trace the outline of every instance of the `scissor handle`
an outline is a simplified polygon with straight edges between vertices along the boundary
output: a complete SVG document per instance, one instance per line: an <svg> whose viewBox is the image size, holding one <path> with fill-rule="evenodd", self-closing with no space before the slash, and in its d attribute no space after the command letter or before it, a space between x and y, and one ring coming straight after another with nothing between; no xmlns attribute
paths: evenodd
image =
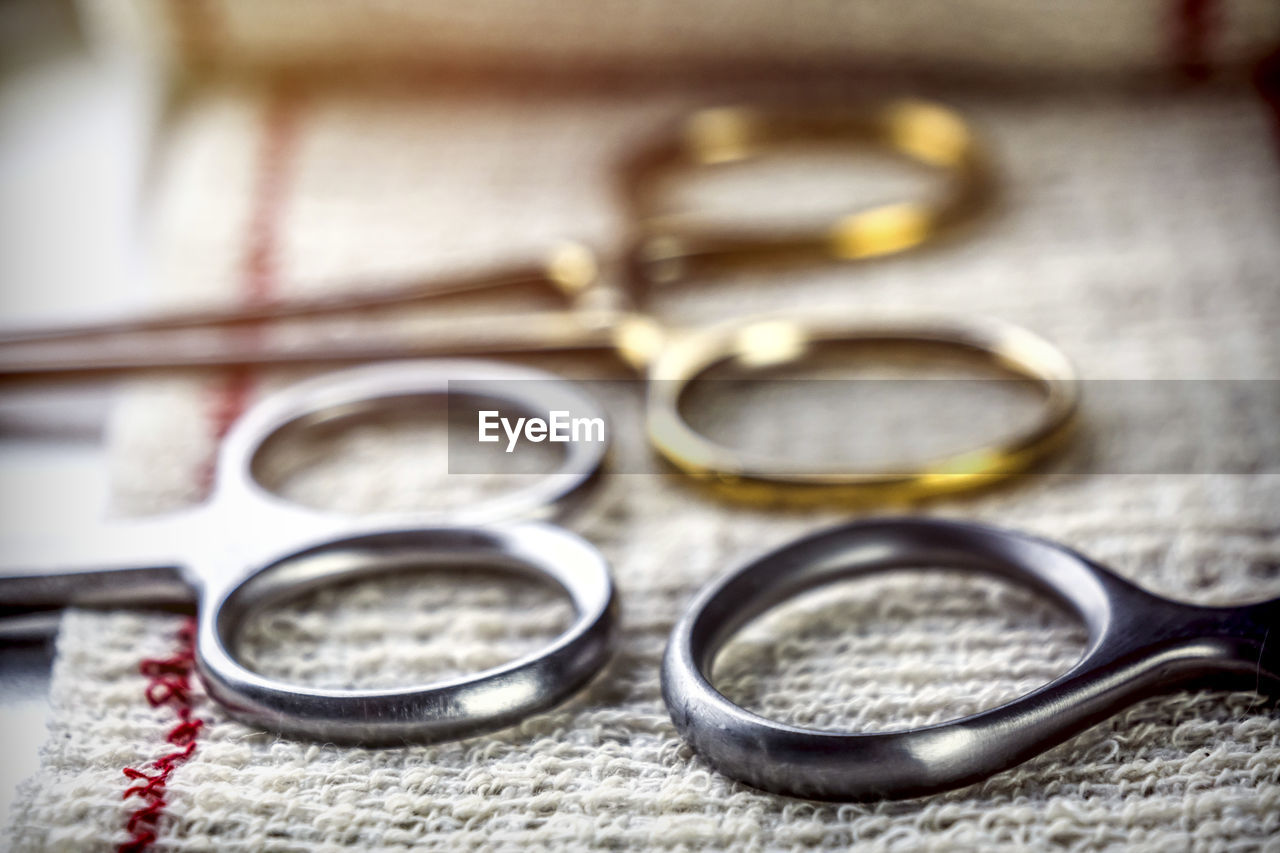
<svg viewBox="0 0 1280 853"><path fill-rule="evenodd" d="M684 119L674 130L635 150L619 170L622 199L637 227L633 260L639 278L646 281L679 279L700 268L772 261L857 260L901 252L923 244L972 219L986 207L992 188L990 172L975 136L959 114L940 104L917 100L898 100L857 109L723 107L699 111ZM821 226L784 229L772 223L768 229L714 223L690 213L666 214L659 213L664 181L672 176L753 159L781 146L796 143L823 143L884 150L944 173L944 190L932 197L848 210Z"/></svg>
<svg viewBox="0 0 1280 853"><path fill-rule="evenodd" d="M348 532L280 556L240 583L206 586L202 592L196 647L196 664L209 693L239 720L287 735L327 741L373 745L433 741L469 736L500 728L558 704L584 685L609 659L614 635L614 594L607 564L595 547L568 531L536 522L486 528L391 526ZM392 689L322 689L291 684L247 669L235 656L236 634L253 611L318 586L381 572L418 567L440 563L452 568L474 566L522 571L555 583L571 596L576 615L572 625L544 649L471 676Z"/></svg>
<svg viewBox="0 0 1280 853"><path fill-rule="evenodd" d="M597 478L607 451L606 442L568 442L559 470L549 475L531 475L523 488L467 506L364 517L299 508L269 492L259 482L254 471L264 447L284 430L334 421L434 396L494 401L540 415L561 409L582 417L605 419L599 405L572 383L540 370L489 362L434 360L368 366L321 376L274 393L248 411L229 432L221 447L215 490L204 513L210 523L237 524L246 534L257 529L276 546L254 543L216 558L194 559L191 574L202 579L197 662L210 693L240 719L289 735L371 744L447 739L495 729L557 704L587 681L609 656L614 596L606 562L597 550L571 532L531 523L494 527L495 522L560 517ZM552 580L569 593L578 616L574 624L545 650L470 677L388 690L330 690L293 685L253 672L238 661L234 652L238 629L252 611L317 586L370 573L443 562L451 567L479 565L522 570Z"/></svg>
<svg viewBox="0 0 1280 853"><path fill-rule="evenodd" d="M52 547L33 544L30 555L6 554L22 572L0 573L0 615L26 615L57 607L196 603L199 622L195 659L210 694L242 720L288 735L373 744L455 738L498 728L555 705L582 686L608 660L613 634L613 588L606 561L593 546L570 532L522 519L560 516L596 479L606 452L606 441L568 443L561 468L550 476L531 475L529 485L501 497L440 512L400 512L361 516L302 508L268 492L255 478L255 462L265 446L284 429L342 418L426 396L455 395L494 401L541 413L562 408L578 416L604 419L598 404L569 382L542 371L484 362L428 361L371 366L323 376L269 395L232 427L221 449L215 493L205 505L167 518L122 524ZM442 564L451 568L474 566L522 571L550 581L568 592L577 614L573 625L541 651L469 677L386 690L331 690L294 685L251 671L234 654L240 626L258 609L321 585L377 573Z"/></svg>
<svg viewBox="0 0 1280 853"><path fill-rule="evenodd" d="M558 409L605 423L607 417L598 402L573 383L545 371L505 363L444 359L375 364L331 373L284 388L258 402L231 427L220 449L212 507L238 514L244 505L293 506L264 488L255 475L260 456L271 440L283 431L355 417L432 397L492 400L542 417ZM414 511L411 515L418 523L473 525L527 519L556 520L572 509L588 488L597 481L608 451L608 441L566 442L558 470L544 475L530 475L526 486L467 505L452 506L439 511Z"/></svg>
<svg viewBox="0 0 1280 853"><path fill-rule="evenodd" d="M754 503L886 500L908 500L981 487L1035 465L1060 446L1070 432L1079 403L1079 384L1069 360L1054 345L1024 328L987 318L871 315L850 319L817 314L786 314L730 322L685 332L666 340L650 364L646 424L652 443L670 463L728 497ZM935 459L924 460L902 470L859 470L804 464L724 446L699 433L681 414L681 400L688 387L708 369L728 361L765 368L799 360L817 345L834 342L951 347L1039 385L1043 399L1036 422L983 446Z"/></svg>
<svg viewBox="0 0 1280 853"><path fill-rule="evenodd" d="M1236 608L1203 608L1175 602L1147 593L1071 549L1030 536L983 525L919 518L890 518L857 522L795 541L725 576L702 591L672 631L662 666L662 691L676 728L698 753L721 772L756 787L787 795L830 800L899 799L933 794L972 783L1019 764L1145 697L1195 685L1240 689L1280 688L1280 652L1267 635L1280 627L1280 599ZM733 704L711 685L710 674L717 652L736 631L760 613L805 590L841 579L886 570L924 566L958 568L988 573L1031 586L1063 603L1083 621L1090 636L1087 651L1071 670L1041 688L1001 706L946 723L883 733L830 732L776 723Z"/></svg>

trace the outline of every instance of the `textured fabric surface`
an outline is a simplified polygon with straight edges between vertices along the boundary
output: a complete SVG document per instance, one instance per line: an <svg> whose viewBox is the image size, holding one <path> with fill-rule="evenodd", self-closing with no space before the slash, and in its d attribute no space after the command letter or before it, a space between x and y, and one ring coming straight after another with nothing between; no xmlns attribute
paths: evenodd
<svg viewBox="0 0 1280 853"><path fill-rule="evenodd" d="M117 28L130 21L136 37L184 64L220 67L332 67L367 70L369 66L502 67L655 74L674 69L778 66L937 67L983 72L1013 69L1046 75L1164 73L1180 65L1242 68L1257 60L1280 36L1280 10L1267 0L1130 0L1122 4L1098 0L1027 3L1019 0L795 0L783 4L757 0L560 0L552 2L354 0L301 4L280 0L99 0L93 5L106 26Z"/></svg>
<svg viewBox="0 0 1280 853"><path fill-rule="evenodd" d="M454 743L373 750L282 740L232 721L193 684L189 703L203 723L193 753L169 773L155 849L231 849L645 847L660 849L962 849L1280 850L1280 709L1252 694L1188 693L1145 702L1021 766L958 792L902 803L820 804L759 793L716 774L678 739L659 697L658 664L670 626L702 584L744 559L852 513L731 507L657 474L615 476L592 514L572 524L609 556L620 593L622 629L617 654L603 674L571 702L503 732ZM1088 96L1007 98L956 92L950 100L984 130L1001 172L1001 207L962 241L886 262L768 277L743 273L672 289L657 298L658 310L688 322L798 304L849 313L872 307L992 314L1030 326L1065 348L1088 378L1279 378L1280 178L1266 113L1250 92L1207 91L1167 97ZM526 91L458 96L350 91L293 95L229 88L202 91L174 119L158 169L153 214L157 266L168 301L231 300L483 265L526 255L565 235L606 244L621 228L608 186L608 164L655 121L734 92L618 97ZM1084 642L1078 626L1017 588L933 572L831 588L769 615L725 650L716 683L736 700L781 719L818 726L875 728L949 718L998 703L1062 672ZM1280 595L1280 475L1036 476L981 495L932 503L918 511L1023 529L1064 541L1152 590L1210 604ZM568 606L542 587L433 573L315 594L252 623L244 655L265 671L318 685L374 685L472 670L538 647L568 618ZM53 685L54 718L40 773L24 785L10 830L16 849L107 849L125 841L128 815L141 804L120 769L144 767L169 751L174 705L149 706L139 660L174 655L181 618L129 612L69 612L63 623ZM200 500L207 488L216 436L243 405L293 377L277 375L140 382L120 407L112 434L119 511L151 514ZM445 475L440 454L422 450L436 426L373 425L296 453L310 469L271 474L273 487L298 501L353 510L433 504L479 487ZM623 454L643 454L634 399L609 402ZM614 376L609 360L577 357L542 362L572 376ZM1074 450L1131 437L1099 411ZM791 413L761 412L762 430Z"/></svg>

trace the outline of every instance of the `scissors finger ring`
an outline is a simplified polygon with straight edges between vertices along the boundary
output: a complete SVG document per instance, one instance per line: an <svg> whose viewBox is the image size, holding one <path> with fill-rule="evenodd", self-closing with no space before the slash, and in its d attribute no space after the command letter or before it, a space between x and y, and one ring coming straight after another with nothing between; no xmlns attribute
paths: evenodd
<svg viewBox="0 0 1280 853"><path fill-rule="evenodd" d="M647 428L654 447L674 465L728 497L755 502L908 500L985 485L1031 466L1061 444L1076 408L1074 378L1065 358L1042 338L992 319L914 317L885 322L855 311L853 319L795 316L739 320L722 326L685 328L655 309L652 298L662 286L722 269L863 260L902 253L949 234L981 213L992 193L992 175L977 139L962 116L938 104L906 99L850 111L736 107L699 111L633 149L614 172L627 234L618 244L597 254L577 245L560 246L540 260L488 274L391 287L354 288L350 293L54 329L0 331L0 380L68 373L155 368L306 364L410 357L597 351L613 353L647 381ZM809 345L835 341L942 344L969 351L1035 382L1047 392L1040 422L1017 435L901 471L865 471L830 461L825 469L805 470L787 460L738 451L711 441L684 420L679 404L684 389L720 361L771 364L802 357ZM811 150L815 145L892 154L928 172L931 191L882 204L859 198L825 221L760 228L694 210L669 211L671 190L686 180L775 152ZM326 335L321 326L297 337L277 335L266 325L252 340L233 347L186 334L201 328L229 331L250 322L347 316L355 309L427 303L438 296L489 289L504 284L540 284L564 299L565 309L508 316L443 315L410 324L357 325L348 335Z"/></svg>
<svg viewBox="0 0 1280 853"><path fill-rule="evenodd" d="M960 787L1021 763L1147 696L1194 686L1249 690L1280 687L1280 645L1267 638L1280 624L1280 599L1238 607L1202 607L1176 602L1148 593L1080 554L1052 542L983 525L914 518L861 521L797 540L740 568L704 589L672 632L662 666L662 693L677 730L703 758L723 773L758 788L787 795L825 800L867 800L917 797ZM1086 652L1070 670L1045 686L1001 706L946 723L883 733L832 732L776 723L733 704L713 687L709 677L718 650L745 623L798 592L861 574L923 565L951 567L994 574L1025 584L1060 601L1082 620L1090 636Z"/></svg>
<svg viewBox="0 0 1280 853"><path fill-rule="evenodd" d="M818 316L790 315L724 323L677 336L657 357L649 372L646 426L654 446L671 464L730 498L763 504L781 499L800 503L836 500L913 499L979 487L1032 467L1057 449L1070 434L1079 406L1079 382L1068 359L1052 344L1028 330L989 318L928 317L862 317L852 320ZM812 347L829 342L862 343L873 345L945 346L972 355L1038 386L1041 399L1036 420L1020 430L981 446L919 462L902 470L801 464L775 456L749 452L720 444L696 430L680 410L683 395L707 370L729 360L766 367L802 358Z"/></svg>
<svg viewBox="0 0 1280 853"><path fill-rule="evenodd" d="M56 541L31 543L30 554L6 547L0 574L0 615L17 615L68 606L138 606L181 603L197 605L196 664L210 695L238 719L284 734L331 741L373 744L457 738L503 727L531 714L557 705L585 684L609 658L614 630L614 590L606 561L594 547L573 533L536 519L558 519L596 478L605 455L604 442L571 443L558 470L499 498L440 511L355 516L300 507L266 490L255 477L255 463L266 444L287 429L445 394L484 399L545 415L547 405L559 405L586 416L604 418L596 403L567 381L534 369L471 361L422 361L371 366L328 375L284 389L264 399L235 424L222 445L214 491L205 505L164 517L118 522ZM431 564L490 567L529 573L563 588L577 613L571 626L541 651L468 677L391 689L324 689L290 684L250 670L235 657L238 630L256 610L322 585Z"/></svg>
<svg viewBox="0 0 1280 853"><path fill-rule="evenodd" d="M604 559L593 546L565 530L546 525L527 523L501 527L393 528L336 540L262 570L229 589L224 585L206 591L197 635L196 662L209 694L240 720L285 734L346 743L377 744L459 738L498 729L561 703L585 684L607 660L611 643L614 593ZM547 647L519 659L468 677L396 689L323 689L294 685L250 671L232 654L236 635L249 613L309 587L382 571L419 567L426 562L506 568L531 573L552 581L569 594L577 614L573 624Z"/></svg>

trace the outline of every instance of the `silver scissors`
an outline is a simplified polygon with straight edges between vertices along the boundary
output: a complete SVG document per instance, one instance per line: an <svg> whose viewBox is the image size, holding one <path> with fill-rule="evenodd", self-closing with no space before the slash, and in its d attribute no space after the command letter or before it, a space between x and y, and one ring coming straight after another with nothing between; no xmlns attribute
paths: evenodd
<svg viewBox="0 0 1280 853"><path fill-rule="evenodd" d="M695 328L667 322L645 307L651 291L717 268L870 259L905 251L953 233L982 210L993 184L980 149L964 119L944 107L922 101L896 101L859 111L829 112L726 108L702 111L633 152L616 172L622 201L632 233L612 252L594 253L576 244L558 248L542 261L485 275L394 287L363 287L344 294L55 329L0 332L0 380L143 369L313 364L405 358L596 350L612 353L647 379L646 431L653 446L675 467L729 497L755 502L916 498L987 485L1039 462L1067 437L1077 408L1078 388L1070 362L1052 344L1024 329L987 318L796 313L741 319ZM803 358L816 347L833 342L952 348L1038 385L1044 402L1034 423L988 444L892 471L807 465L752 454L714 440L690 424L681 411L680 400L692 381L725 362L764 370ZM720 169L782 148L817 144L883 150L920 166L938 178L939 190L926 197L852 209L816 227L760 229L725 225L705 215L662 211L670 182L705 169ZM383 322L329 334L309 327L274 336L277 321L304 322L514 284L538 284L566 298L570 309L522 314L433 318L403 328Z"/></svg>
<svg viewBox="0 0 1280 853"><path fill-rule="evenodd" d="M985 525L919 518L889 518L856 522L803 538L754 560L705 587L673 629L662 664L662 694L677 729L699 754L722 773L760 789L793 796L829 800L874 800L924 796L970 784L1025 761L1141 699L1166 692L1197 687L1274 691L1280 687L1280 598L1240 607L1199 607L1149 594L1084 556L1054 542ZM1059 601L1081 619L1088 631L1088 649L1068 672L1037 690L1001 706L942 724L880 733L824 731L774 722L735 705L712 686L710 676L717 652L746 622L802 591L857 575L927 565L990 573L1030 587Z"/></svg>
<svg viewBox="0 0 1280 853"><path fill-rule="evenodd" d="M557 470L496 497L443 511L355 516L300 507L268 491L255 477L255 464L264 445L280 432L450 394L544 414L548 405L604 419L598 404L573 384L539 370L484 362L442 360L392 363L350 369L294 385L263 399L234 424L221 445L213 493L203 506L165 516L124 521L72 532L60 540L6 545L0 560L0 616L18 616L70 606L98 607L197 604L196 665L210 695L234 717L277 732L329 741L376 744L460 737L502 727L561 702L589 680L608 659L614 632L614 590L606 560L585 540L548 522L562 518L598 477L608 443L601 441L567 443ZM531 573L565 589L577 613L571 626L539 652L468 677L395 689L320 689L288 684L248 669L236 656L237 633L252 612L318 586L365 575L437 564L479 566Z"/></svg>

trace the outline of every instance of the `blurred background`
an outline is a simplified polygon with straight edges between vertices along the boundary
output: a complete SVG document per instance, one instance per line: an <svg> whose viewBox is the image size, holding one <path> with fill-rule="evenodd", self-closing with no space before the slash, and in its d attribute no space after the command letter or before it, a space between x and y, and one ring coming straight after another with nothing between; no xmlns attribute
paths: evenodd
<svg viewBox="0 0 1280 853"><path fill-rule="evenodd" d="M5 325L49 322L71 311L104 312L141 304L146 293L145 254L139 247L140 208L147 159L163 85L162 78L139 54L109 48L89 33L83 11L70 1L6 0L0 4L0 314ZM107 469L103 430L115 388L110 384L0 393L0 527L6 536L34 530L65 536L58 523L64 509L82 518L101 517L107 510ZM0 791L0 809L7 817L16 782L36 771L38 749L45 737L51 640L0 640L0 749L7 765Z"/></svg>
<svg viewBox="0 0 1280 853"><path fill-rule="evenodd" d="M695 323L748 309L858 306L976 311L1027 324L1064 347L1090 379L1275 379L1280 373L1276 344L1280 121L1280 5L1270 0L1155 0L1028 3L1017 0L802 2L565 0L561 3L193 0L0 0L0 323L35 326L173 305L216 305L466 272L527 258L565 237L608 246L623 230L610 170L629 144L692 108L739 100L831 105L904 95L943 99L979 128L1001 179L1001 200L974 240L866 266L853 293L840 271L800 272L764 285L738 273L661 294L665 310ZM164 510L197 500L208 481L191 475L254 390L216 376L195 382L99 383L0 392L0 519L6 532L66 531L66 519ZM890 198L918 187L918 177L886 167L852 176L784 168L707 194L729 210L819 216L851 193ZM0 806L8 807L13 782L35 771L44 728L50 647L42 642L0 645ZM570 375L610 375L607 369L562 359L550 365Z"/></svg>

